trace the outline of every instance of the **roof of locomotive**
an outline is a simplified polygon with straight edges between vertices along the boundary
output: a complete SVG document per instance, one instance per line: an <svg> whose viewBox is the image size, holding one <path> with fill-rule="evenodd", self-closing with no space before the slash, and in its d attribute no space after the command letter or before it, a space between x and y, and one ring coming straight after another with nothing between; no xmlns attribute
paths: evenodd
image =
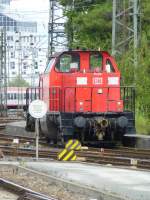
<svg viewBox="0 0 150 200"><path fill-rule="evenodd" d="M99 52L108 56L110 56L110 54L106 51L92 50L69 50L67 51L57 52L50 56L50 58L54 58L58 57L64 53L70 53L83 52Z"/></svg>

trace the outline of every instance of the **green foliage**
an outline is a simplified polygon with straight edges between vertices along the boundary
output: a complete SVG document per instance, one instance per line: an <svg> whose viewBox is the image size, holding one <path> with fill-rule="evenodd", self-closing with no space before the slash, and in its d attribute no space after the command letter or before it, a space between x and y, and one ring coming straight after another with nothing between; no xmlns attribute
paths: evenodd
<svg viewBox="0 0 150 200"><path fill-rule="evenodd" d="M146 32L142 32L141 42L141 46L139 47L137 51L138 57L138 64L136 68L130 58L132 53L133 49L129 50L127 53L122 56L118 63L119 65L120 70L122 74L122 84L125 85L134 85L136 88L136 115L141 117L136 119L138 120L137 127L141 129L141 124L139 119L145 119L145 121L149 120L150 118L150 52L149 48L148 39Z"/></svg>
<svg viewBox="0 0 150 200"><path fill-rule="evenodd" d="M150 44L150 5L149 0L142 0L141 4L142 2L142 16L141 14L142 18L141 20L142 22L142 30L144 30L146 34L148 40L149 46Z"/></svg>
<svg viewBox="0 0 150 200"><path fill-rule="evenodd" d="M137 50L138 60L138 64L136 68L131 60L131 55L133 55L133 49L131 49L123 55L119 61L119 66L122 73L123 81L124 84L129 84L127 85L134 84L136 87L136 115L142 117L140 118L145 119L146 122L150 120L150 47L149 49L150 43L150 5L148 0L144 0L143 2L142 0L142 24L141 22L142 28L140 46ZM137 118L138 122L137 127L141 127L138 123L140 124L140 122L139 118Z"/></svg>
<svg viewBox="0 0 150 200"><path fill-rule="evenodd" d="M134 66L132 61L131 63L130 54L131 56L131 51L132 51L134 50L130 50L127 52L123 55L122 55L120 59L119 58L117 63L119 68L121 72L121 81L122 85L133 85L134 83Z"/></svg>
<svg viewBox="0 0 150 200"><path fill-rule="evenodd" d="M29 83L25 81L22 77L17 76L14 80L10 81L8 84L9 87L29 87Z"/></svg>
<svg viewBox="0 0 150 200"><path fill-rule="evenodd" d="M150 134L150 119L148 118L143 117L141 114L137 113L136 116L136 127L137 133L142 134Z"/></svg>
<svg viewBox="0 0 150 200"><path fill-rule="evenodd" d="M140 49L138 54L140 59L139 58L138 66L136 72L136 76L137 96L137 107L138 113L140 112L144 116L149 118L150 120L150 51L148 45L147 37L145 33L143 33L142 44L141 48Z"/></svg>
<svg viewBox="0 0 150 200"><path fill-rule="evenodd" d="M66 31L68 36L69 42L69 47L74 48L78 47L82 48L99 49L97 48L107 49L111 47L111 35L112 25L111 21L112 15L112 4L109 2L105 0L96 1L92 0L74 0L74 4L73 5L73 1L65 0L60 0L60 1L65 8L64 13L67 16L68 20L66 24Z"/></svg>

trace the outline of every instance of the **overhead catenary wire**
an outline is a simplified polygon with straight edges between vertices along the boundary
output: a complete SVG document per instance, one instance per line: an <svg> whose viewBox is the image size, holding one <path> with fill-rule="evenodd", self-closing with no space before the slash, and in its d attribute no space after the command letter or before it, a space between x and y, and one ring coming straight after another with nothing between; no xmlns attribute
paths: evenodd
<svg viewBox="0 0 150 200"><path fill-rule="evenodd" d="M49 9L43 10L17 10L17 9L15 10L11 9L3 12L6 14L16 14L16 15L20 13L22 14L31 15L42 13L46 14L45 13L49 14ZM74 9L83 8L87 8L94 7L104 4L104 2L99 2L101 3L97 3L88 5L82 5L82 3L79 3L74 5ZM63 7L66 11L69 10L67 11L71 10L69 8L65 8L69 6L62 6L62 9Z"/></svg>

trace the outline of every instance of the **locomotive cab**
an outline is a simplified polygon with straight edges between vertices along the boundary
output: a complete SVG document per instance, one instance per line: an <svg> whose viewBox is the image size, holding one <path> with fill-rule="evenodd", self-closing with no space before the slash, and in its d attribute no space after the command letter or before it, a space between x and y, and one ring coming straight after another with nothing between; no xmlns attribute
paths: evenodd
<svg viewBox="0 0 150 200"><path fill-rule="evenodd" d="M82 51L78 50L76 51L70 51L54 54L51 58L48 65L40 78L40 98L48 105L48 111L46 116L40 120L41 130L49 140L58 141L65 141L71 138L79 139L83 144L96 143L100 143L102 144L110 142L122 141L123 135L126 133L135 133L134 122L134 92L133 88L120 86L120 72L113 57L106 52L102 51Z"/></svg>

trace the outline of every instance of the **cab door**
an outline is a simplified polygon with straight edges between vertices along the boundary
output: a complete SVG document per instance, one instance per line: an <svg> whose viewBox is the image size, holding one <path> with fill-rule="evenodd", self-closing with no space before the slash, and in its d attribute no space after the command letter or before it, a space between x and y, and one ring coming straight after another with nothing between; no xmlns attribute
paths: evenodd
<svg viewBox="0 0 150 200"><path fill-rule="evenodd" d="M75 85L76 81L76 74L78 73L80 66L80 57L78 53L72 52L66 52L61 55L60 56L59 60L56 66L58 72L62 74L62 102L63 102L62 104L64 112L75 112L76 106L76 100L75 102L76 96L76 89Z"/></svg>
<svg viewBox="0 0 150 200"><path fill-rule="evenodd" d="M106 60L105 69L107 81L108 94L107 101L108 109L107 107L109 113L110 112L114 112L121 111L122 109L122 102L120 98L120 72L116 69L112 63L113 62L109 59L111 58L107 58Z"/></svg>
<svg viewBox="0 0 150 200"><path fill-rule="evenodd" d="M92 103L92 87L91 89L88 85L84 86L86 85L81 85L82 83L79 83L79 80L82 80L83 83L83 80L86 81L87 81L88 77L83 77L79 76L78 78L77 76L77 81L76 96L76 112L91 112L92 110L91 105L92 107L91 101Z"/></svg>
<svg viewBox="0 0 150 200"><path fill-rule="evenodd" d="M107 104L108 88L106 86L106 73L103 73L99 75L94 75L93 78L93 83L92 100L92 112L107 112Z"/></svg>
<svg viewBox="0 0 150 200"><path fill-rule="evenodd" d="M90 52L90 70L92 78L91 82L92 92L92 112L107 112L107 88L105 87L106 85L106 76L104 72L103 71L103 56L100 51L95 51L97 52Z"/></svg>

